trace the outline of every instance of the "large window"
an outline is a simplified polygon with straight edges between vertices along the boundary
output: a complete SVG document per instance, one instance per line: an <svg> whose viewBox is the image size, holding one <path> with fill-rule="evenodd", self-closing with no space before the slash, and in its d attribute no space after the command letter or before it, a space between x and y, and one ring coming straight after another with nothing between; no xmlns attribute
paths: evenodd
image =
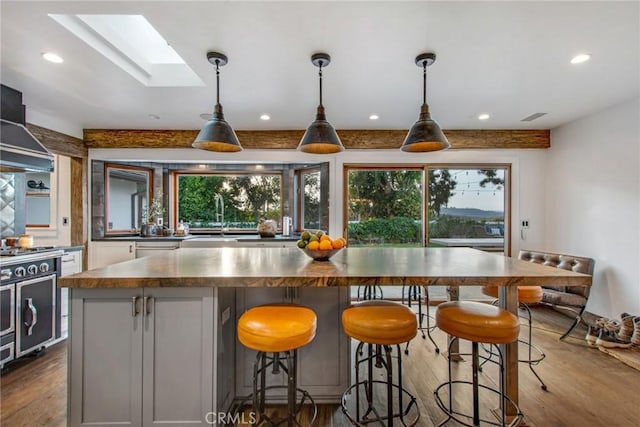
<svg viewBox="0 0 640 427"><path fill-rule="evenodd" d="M182 221L189 225L191 231L255 231L258 223L261 218L274 220L281 225L282 174L210 174L176 173L174 177L176 199L176 210L175 218L176 222Z"/></svg>
<svg viewBox="0 0 640 427"><path fill-rule="evenodd" d="M506 202L505 189L509 168L503 165L484 165L480 167L452 166L453 167L428 166L429 209L428 214L428 246L441 247L471 247L487 251L503 253L505 249L505 226Z"/></svg>
<svg viewBox="0 0 640 427"><path fill-rule="evenodd" d="M351 166L347 170L347 197L346 204L348 224L347 235L349 245L421 246L423 233L423 168L380 168Z"/></svg>

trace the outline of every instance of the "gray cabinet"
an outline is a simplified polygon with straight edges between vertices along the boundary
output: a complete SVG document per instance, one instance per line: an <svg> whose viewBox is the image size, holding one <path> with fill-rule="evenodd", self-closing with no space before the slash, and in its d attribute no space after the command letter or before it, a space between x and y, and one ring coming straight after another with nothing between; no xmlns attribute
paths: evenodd
<svg viewBox="0 0 640 427"><path fill-rule="evenodd" d="M164 426L207 425L205 417L213 410L213 334L214 288L176 288L148 289L73 289L71 301L71 324L69 400L69 426L151 426L160 424Z"/></svg>
<svg viewBox="0 0 640 427"><path fill-rule="evenodd" d="M316 312L318 319L316 336L312 342L298 351L298 386L308 391L317 403L338 403L344 391L349 386L350 376L350 345L348 337L342 332L341 319L342 310L349 304L349 289L345 287L337 288L245 288L237 290L237 319L246 310L257 305L282 302L292 302L309 307ZM237 394L245 396L251 393L253 377L253 364L255 360L256 352L245 347L238 342L236 349L237 356L236 361L236 386ZM270 376L268 384L284 384L284 373L277 377ZM271 395L284 398L286 391L279 391Z"/></svg>

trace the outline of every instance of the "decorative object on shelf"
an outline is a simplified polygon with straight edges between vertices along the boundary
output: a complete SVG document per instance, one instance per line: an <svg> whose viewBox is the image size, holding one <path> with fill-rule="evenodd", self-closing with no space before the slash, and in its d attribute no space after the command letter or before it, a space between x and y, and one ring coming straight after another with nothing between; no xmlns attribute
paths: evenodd
<svg viewBox="0 0 640 427"><path fill-rule="evenodd" d="M45 185L43 181L28 180L27 182L27 186L31 189L44 190L49 190L50 188Z"/></svg>
<svg viewBox="0 0 640 427"><path fill-rule="evenodd" d="M330 63L330 56L325 53L317 53L312 55L311 62L319 68L319 103L315 120L307 129L297 149L303 152L317 154L329 154L343 151L344 147L332 125L326 119L324 107L322 103L322 68Z"/></svg>
<svg viewBox="0 0 640 427"><path fill-rule="evenodd" d="M264 237L271 238L275 237L277 229L277 224L274 220L270 220L260 219L257 228L258 234L259 232L260 237Z"/></svg>
<svg viewBox="0 0 640 427"><path fill-rule="evenodd" d="M426 98L426 71L427 67L435 62L436 57L435 53L429 52L418 55L415 60L416 65L423 68L423 101L419 118L409 131L401 147L401 151L414 152L428 152L441 150L450 148L449 142L437 123L432 120Z"/></svg>
<svg viewBox="0 0 640 427"><path fill-rule="evenodd" d="M192 144L193 147L204 150L220 152L237 152L243 150L234 131L224 118L222 105L220 104L219 67L226 65L228 61L227 56L221 53L210 50L207 54L207 60L216 66L216 103L212 117L204 126Z"/></svg>
<svg viewBox="0 0 640 427"><path fill-rule="evenodd" d="M150 205L142 210L142 216L141 235L144 237L162 235L163 215L166 211L162 204L162 193L157 192Z"/></svg>

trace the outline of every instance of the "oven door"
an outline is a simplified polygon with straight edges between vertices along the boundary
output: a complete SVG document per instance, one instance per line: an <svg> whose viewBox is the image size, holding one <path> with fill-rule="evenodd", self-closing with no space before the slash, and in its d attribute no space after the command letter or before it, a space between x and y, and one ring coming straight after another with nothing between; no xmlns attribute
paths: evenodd
<svg viewBox="0 0 640 427"><path fill-rule="evenodd" d="M0 285L0 337L15 331L15 284Z"/></svg>
<svg viewBox="0 0 640 427"><path fill-rule="evenodd" d="M39 348L55 337L55 308L56 274L49 275L16 283L16 358Z"/></svg>

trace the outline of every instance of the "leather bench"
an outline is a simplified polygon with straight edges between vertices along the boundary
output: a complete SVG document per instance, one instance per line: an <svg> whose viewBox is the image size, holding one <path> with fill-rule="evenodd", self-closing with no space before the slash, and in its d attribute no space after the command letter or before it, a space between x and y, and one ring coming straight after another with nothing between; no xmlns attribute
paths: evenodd
<svg viewBox="0 0 640 427"><path fill-rule="evenodd" d="M590 292L591 287L580 286L542 285L543 293L541 303L563 310L570 312L576 318L571 326L559 339L564 339L573 331L580 322L586 306ZM589 275L593 275L595 261L591 258L571 255L547 252L526 250L521 250L517 259L528 261L534 263L572 271Z"/></svg>

